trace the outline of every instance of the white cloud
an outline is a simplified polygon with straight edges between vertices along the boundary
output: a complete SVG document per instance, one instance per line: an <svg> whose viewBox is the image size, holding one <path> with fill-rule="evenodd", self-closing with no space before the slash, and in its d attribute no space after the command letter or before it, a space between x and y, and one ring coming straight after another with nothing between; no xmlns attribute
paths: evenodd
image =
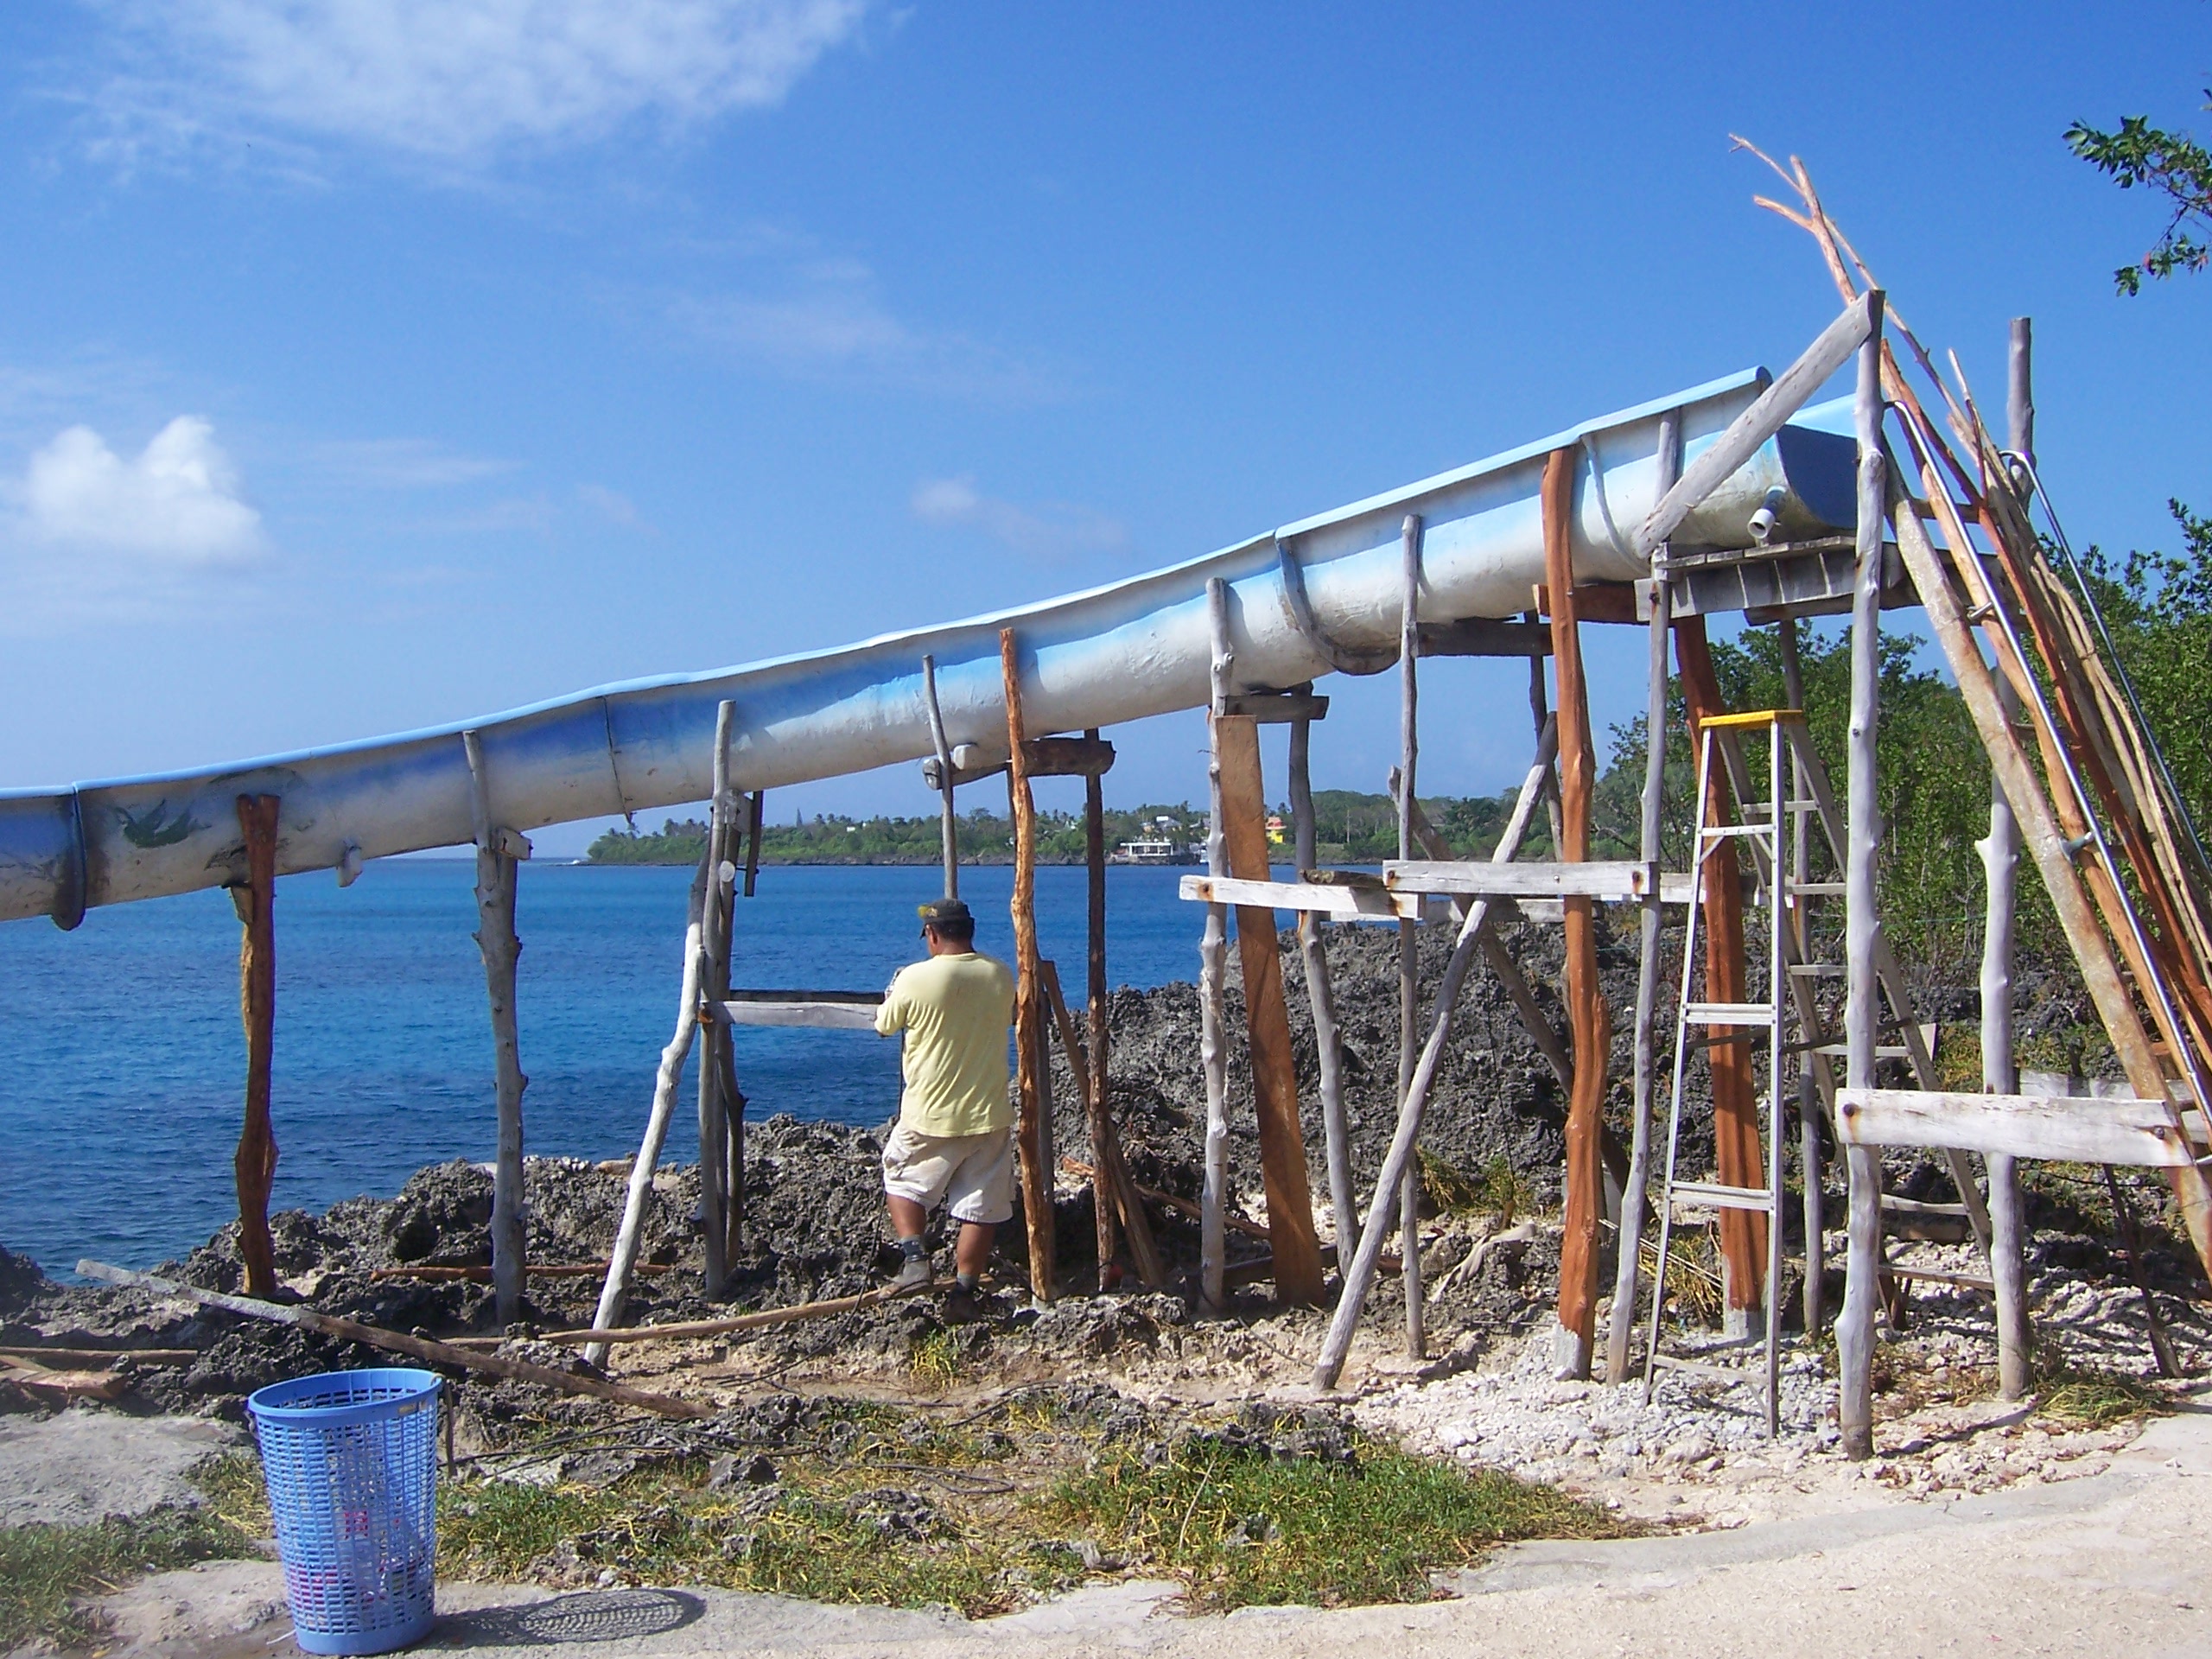
<svg viewBox="0 0 2212 1659"><path fill-rule="evenodd" d="M1120 522L1082 507L1052 503L1034 511L982 494L972 474L923 481L915 490L909 504L915 517L931 524L977 528L1020 554L1052 562L1084 554L1122 550L1128 543L1127 531Z"/></svg>
<svg viewBox="0 0 2212 1659"><path fill-rule="evenodd" d="M881 299L874 273L857 259L814 258L790 262L763 285L766 289L678 298L668 308L677 325L741 359L794 378L857 382L1016 403L1048 399L1058 394L1052 381L996 347L954 331L919 328L899 319Z"/></svg>
<svg viewBox="0 0 2212 1659"><path fill-rule="evenodd" d="M641 117L683 129L734 111L776 104L818 59L855 33L869 0L105 0L123 67L92 99L118 130L188 143L243 126L365 143L426 158L464 163L515 149L549 149L594 139Z"/></svg>
<svg viewBox="0 0 2212 1659"><path fill-rule="evenodd" d="M411 438L331 441L315 447L311 459L321 470L349 483L381 489L411 490L448 487L473 482L516 470L517 462L459 454L432 440Z"/></svg>
<svg viewBox="0 0 2212 1659"><path fill-rule="evenodd" d="M607 522L626 528L650 531L652 527L645 519L633 501L621 493L600 484L587 482L577 486L575 492L578 499Z"/></svg>
<svg viewBox="0 0 2212 1659"><path fill-rule="evenodd" d="M238 563L267 550L259 512L243 499L238 469L214 440L212 424L203 417L181 415L161 429L135 460L124 461L89 426L71 426L31 455L23 477L0 486L19 540L44 546L114 552L180 569Z"/></svg>

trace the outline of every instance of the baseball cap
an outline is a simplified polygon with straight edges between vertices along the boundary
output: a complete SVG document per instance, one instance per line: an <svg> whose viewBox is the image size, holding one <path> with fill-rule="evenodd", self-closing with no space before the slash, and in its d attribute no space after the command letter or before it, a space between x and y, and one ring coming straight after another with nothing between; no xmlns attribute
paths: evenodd
<svg viewBox="0 0 2212 1659"><path fill-rule="evenodd" d="M925 925L955 922L973 922L973 913L963 901L954 898L932 901L918 906L918 913Z"/></svg>

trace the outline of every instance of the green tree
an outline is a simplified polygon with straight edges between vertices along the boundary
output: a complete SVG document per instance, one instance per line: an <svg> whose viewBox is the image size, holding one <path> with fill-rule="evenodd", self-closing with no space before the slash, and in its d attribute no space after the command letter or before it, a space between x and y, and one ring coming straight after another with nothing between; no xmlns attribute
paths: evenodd
<svg viewBox="0 0 2212 1659"><path fill-rule="evenodd" d="M2099 130L2077 121L2063 135L2072 151L2126 190L2142 186L2166 198L2171 210L2160 238L2141 259L2114 271L2116 290L2130 296L2139 293L2145 273L2163 280L2178 270L2198 271L2212 262L2212 247L2202 238L2212 234L2212 154L2187 134L2150 126L2145 117L2126 117L2114 130ZM2204 95L2212 101L2212 87Z"/></svg>
<svg viewBox="0 0 2212 1659"><path fill-rule="evenodd" d="M2132 551L2116 564L2092 547L2083 563L2120 658L2137 691L2148 725L2167 760L2183 804L2200 829L2212 810L2212 518L2196 515L2177 499L2168 504L2183 536L2180 553Z"/></svg>

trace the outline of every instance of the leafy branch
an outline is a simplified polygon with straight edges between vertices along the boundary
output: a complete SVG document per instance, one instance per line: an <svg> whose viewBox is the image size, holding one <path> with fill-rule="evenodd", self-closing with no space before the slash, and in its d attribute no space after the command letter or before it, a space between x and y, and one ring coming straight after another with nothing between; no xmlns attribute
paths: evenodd
<svg viewBox="0 0 2212 1659"><path fill-rule="evenodd" d="M2063 135L2071 151L2127 190L2141 184L2168 197L2173 210L2157 244L2139 262L2122 266L2113 273L2117 291L2126 296L2139 295L2145 273L2163 280L2178 270L2198 271L2212 264L2212 246L2199 238L2212 233L2212 154L2188 135L2151 126L2145 117L2128 117L2112 132L2076 122ZM2212 87L2204 95L2212 101Z"/></svg>

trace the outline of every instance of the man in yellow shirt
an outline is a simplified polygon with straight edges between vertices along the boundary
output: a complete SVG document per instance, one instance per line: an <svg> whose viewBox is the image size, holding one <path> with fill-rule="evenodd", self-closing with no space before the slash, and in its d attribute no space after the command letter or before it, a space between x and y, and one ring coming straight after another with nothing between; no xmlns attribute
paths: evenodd
<svg viewBox="0 0 2212 1659"><path fill-rule="evenodd" d="M876 1018L881 1036L904 1034L902 1097L899 1123L881 1158L888 1208L905 1260L894 1285L902 1290L927 1287L934 1277L923 1236L929 1211L943 1200L961 1227L954 1256L960 1295L972 1297L989 1256L997 1225L1011 1217L1014 1176L1007 1036L1014 1009L1014 977L1007 965L974 950L975 919L964 902L947 899L920 907L928 958L903 969L893 979Z"/></svg>

